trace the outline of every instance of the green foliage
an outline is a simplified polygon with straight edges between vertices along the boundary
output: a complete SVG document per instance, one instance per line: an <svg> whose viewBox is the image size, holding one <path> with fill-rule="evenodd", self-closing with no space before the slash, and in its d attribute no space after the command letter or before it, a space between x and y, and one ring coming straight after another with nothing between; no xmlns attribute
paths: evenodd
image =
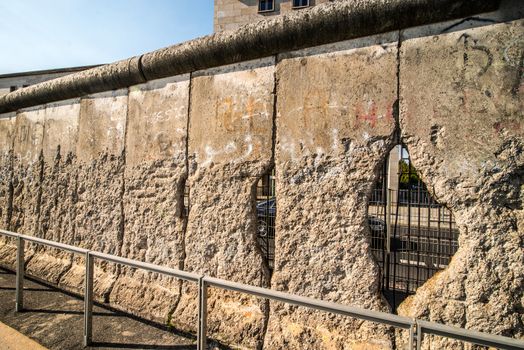
<svg viewBox="0 0 524 350"><path fill-rule="evenodd" d="M399 163L400 180L399 187L405 189L407 189L414 185L418 184L420 180L416 170L413 165L405 160L400 160Z"/></svg>

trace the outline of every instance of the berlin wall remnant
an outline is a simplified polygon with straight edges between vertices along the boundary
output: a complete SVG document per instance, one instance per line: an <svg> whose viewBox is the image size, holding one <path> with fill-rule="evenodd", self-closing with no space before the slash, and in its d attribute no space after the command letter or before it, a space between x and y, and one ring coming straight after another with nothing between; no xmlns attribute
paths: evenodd
<svg viewBox="0 0 524 350"><path fill-rule="evenodd" d="M189 95L189 75L186 75L152 82L132 87L129 92L128 121L126 139L123 205L124 211L124 231L121 255L130 258L184 270L184 261L185 257L184 240L186 221L183 211L183 198L184 184L187 177L186 154L187 122ZM179 301L181 284L179 280L138 270L123 267L110 296L110 301L121 308L144 317L152 318L163 323L168 322L173 309Z"/></svg>
<svg viewBox="0 0 524 350"><path fill-rule="evenodd" d="M191 204L185 241L186 257L184 269L220 278L261 286L269 286L269 274L256 240L256 212L254 207L255 189L258 179L269 169L272 155L274 84L274 60L272 58L196 73L192 79L189 136L189 184L191 192ZM231 344L238 344L247 348L258 348L262 345L268 309L267 301L235 293L210 288L209 293L209 335ZM174 320L174 324L195 331L197 290L194 284L184 283L181 300L173 315L181 314Z"/></svg>
<svg viewBox="0 0 524 350"><path fill-rule="evenodd" d="M524 131L522 77L524 46L524 20L510 22L429 37L409 37L415 33L408 31L402 45L400 66L401 72L401 122L402 138L409 148L412 160L426 183L432 187L436 197L453 211L460 229L460 246L447 269L433 277L400 306L400 314L482 331L486 330L518 338L524 336L524 315L522 307L524 298L523 202L524 188ZM427 337L425 347L445 348L453 346L450 342ZM419 79L430 75L432 79Z"/></svg>
<svg viewBox="0 0 524 350"><path fill-rule="evenodd" d="M522 12L513 11L520 20L495 25L492 16L460 20L435 30L425 27L402 31L399 41L396 32L313 48L157 81L88 97L70 80L51 83L55 90L69 86L80 100L38 106L0 117L0 191L2 227L87 248L236 281L378 310L389 310L379 291L379 270L371 255L365 205L379 166L399 136L408 147L413 163L436 198L452 210L460 228L460 248L447 269L435 275L398 309L404 315L520 338L524 337L523 294L523 210L522 59L524 36ZM406 336L391 329L209 288L209 336L240 348L385 349L402 346ZM97 262L95 280L96 295L118 308L192 332L196 327L196 288L190 284ZM277 216L275 269L271 280L256 242L255 184L271 166L276 165ZM45 249L28 248L29 271L71 290L82 291L83 259ZM95 89L110 89L95 82L99 79L133 85L120 74L129 74L139 64L135 57L117 69L113 65L75 78ZM189 44L154 53L148 64L163 61L145 74L152 77L168 72L169 52L199 52ZM1 111L19 108L12 98L26 100L34 93L33 105L42 103L41 87L25 89L0 101ZM235 43L228 52L248 51L239 36L266 30L271 21L246 28L221 43ZM425 337L424 348L464 348L461 344ZM15 260L12 245L0 241L0 262L7 266ZM182 216L184 183L192 190L189 219ZM218 55L195 63L196 66L225 62ZM282 47L279 43L262 44L258 54ZM298 16L328 11L340 5L331 5ZM455 26L472 22L474 27L460 32ZM192 42L197 48L212 39ZM311 41L297 37L300 46ZM399 96L400 119L395 108ZM245 55L224 59L241 60Z"/></svg>
<svg viewBox="0 0 524 350"><path fill-rule="evenodd" d="M79 99L46 105L41 111L44 117L43 123L43 137L41 147L41 177L38 182L40 189L39 198L31 197L38 201L38 209L35 235L41 238L62 242L72 242L71 238L74 234L75 226L74 207L75 203L76 171L74 164L78 131L78 121L80 109ZM58 284L60 277L70 268L72 261L72 254L63 251L41 246L35 246L35 253L26 265L27 273L53 283ZM32 201L28 205L36 204Z"/></svg>
<svg viewBox="0 0 524 350"><path fill-rule="evenodd" d="M221 32L124 60L21 89L0 97L0 113L5 113L30 106L82 96L143 83L147 81L270 56L278 53L377 34L409 27L465 17L497 9L501 0L442 0L432 1L410 0L360 0L358 1L339 1L322 4L307 11L299 11L283 16L247 25L234 31Z"/></svg>
<svg viewBox="0 0 524 350"><path fill-rule="evenodd" d="M13 144L15 125L15 113L11 113L0 119L0 226L4 228L9 228L12 211L13 183L12 185L13 175L13 161L12 157L13 151ZM5 237L0 237L0 264L11 268L15 266L16 254L16 250L15 242Z"/></svg>
<svg viewBox="0 0 524 350"><path fill-rule="evenodd" d="M40 209L41 187L41 179L43 171L43 163L42 146L44 133L44 125L45 109L38 109L32 108L25 110L19 111L16 115L13 138L13 145L12 166L13 170L11 182L13 187L10 222L9 229L26 234L36 236L38 233L38 224ZM8 264L14 266L16 257L10 249L7 258ZM26 256L29 260L32 255L33 247L29 246L26 250Z"/></svg>
<svg viewBox="0 0 524 350"><path fill-rule="evenodd" d="M370 235L366 223L367 198L374 182L374 174L392 146L395 127L397 41L394 33L382 37L354 41L285 56L277 65L277 140L276 151L277 197L276 257L272 288L306 296L388 312L389 308L380 293L380 271L373 258L369 247ZM357 348L390 349L392 344L386 328L347 318L343 318L272 302L265 349L348 349Z"/></svg>
<svg viewBox="0 0 524 350"><path fill-rule="evenodd" d="M75 215L75 229L74 236L69 237L64 241L72 241L74 245L82 247L96 247L97 251L119 255L122 243L122 231L123 219L121 207L123 184L124 161L123 156L124 146L125 126L127 114L127 89L92 95L82 99L80 109L78 142L75 146L77 156L75 164L77 180L74 209ZM107 300L119 271L119 266L98 261L95 263L94 286L95 297L99 300ZM70 270L61 277L60 284L68 289L79 290L83 289L85 264L84 257L76 256Z"/></svg>

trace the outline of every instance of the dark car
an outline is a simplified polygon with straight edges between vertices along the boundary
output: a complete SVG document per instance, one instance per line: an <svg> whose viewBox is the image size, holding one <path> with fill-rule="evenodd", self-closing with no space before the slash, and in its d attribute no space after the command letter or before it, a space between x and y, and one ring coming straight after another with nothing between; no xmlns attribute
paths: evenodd
<svg viewBox="0 0 524 350"><path fill-rule="evenodd" d="M368 219L368 224L371 230L371 249L384 249L385 242L386 236L386 225L385 221L381 219L371 215Z"/></svg>
<svg viewBox="0 0 524 350"><path fill-rule="evenodd" d="M274 238L274 232L276 212L276 198L271 199L258 202L256 206L258 222L258 235L261 237L267 237Z"/></svg>

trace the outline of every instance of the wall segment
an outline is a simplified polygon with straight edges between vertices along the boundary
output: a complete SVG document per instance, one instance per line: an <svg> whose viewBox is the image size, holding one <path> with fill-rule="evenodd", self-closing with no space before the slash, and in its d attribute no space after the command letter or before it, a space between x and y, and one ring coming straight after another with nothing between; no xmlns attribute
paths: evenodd
<svg viewBox="0 0 524 350"><path fill-rule="evenodd" d="M4 118L0 119L0 202L0 226L8 228L10 224L12 212L13 188L13 156L12 158L15 126L15 113L10 113ZM10 240L3 238L0 241L0 258L3 264L13 267L15 262L15 248Z"/></svg>
<svg viewBox="0 0 524 350"><path fill-rule="evenodd" d="M522 223L522 189L524 178L523 138L522 61L524 46L523 20L510 22L440 35L436 37L407 38L403 41L401 56L401 119L402 138L409 148L414 163L426 182L433 187L436 197L453 211L460 228L460 246L448 269L434 277L400 307L402 314L479 330L494 329L498 333L522 338L524 332L522 307L524 272L523 230ZM422 83L419 77L431 74L436 78Z"/></svg>
<svg viewBox="0 0 524 350"><path fill-rule="evenodd" d="M183 200L184 182L187 177L186 154L189 90L189 74L132 87L129 92L128 119L126 137L123 206L124 222L121 254L126 257L184 270L185 249L184 240L186 221L183 211ZM179 301L181 285L180 281L124 267L110 296L111 302L126 310L165 323L168 319L170 313Z"/></svg>
<svg viewBox="0 0 524 350"><path fill-rule="evenodd" d="M121 210L124 162L123 154L125 131L125 124L127 116L127 89L93 95L82 99L79 124L79 137L75 148L77 156L75 164L77 175L77 186L75 198L75 236L71 238L76 246L87 247L97 247L98 251L114 254L120 254L122 242L122 228L123 218ZM95 275L95 293L98 299L106 300L118 273L119 267L104 263L96 264ZM78 290L83 284L84 258L78 257L69 272L64 275L60 282L64 286Z"/></svg>
<svg viewBox="0 0 524 350"><path fill-rule="evenodd" d="M272 155L274 84L274 59L270 58L196 73L192 77L189 135L189 177L188 182L191 192L191 206L185 242L186 251L185 270L196 271L212 276L259 286L269 286L269 273L256 241L256 216L254 201L256 181L269 169ZM210 335L229 343L241 344L247 348L256 348L262 345L267 313L267 302L251 297L210 289L209 329ZM174 315L181 314L180 325L193 330L196 324L194 304L197 297L197 291L194 284L184 285L182 299Z"/></svg>
<svg viewBox="0 0 524 350"><path fill-rule="evenodd" d="M80 99L46 105L44 112L43 136L41 146L41 164L42 170L39 182L39 193L28 198L27 205L39 208L35 218L37 229L33 234L41 238L63 242L73 242L72 238L75 234L75 195L77 183L76 170L74 165L78 135L78 123L80 111ZM57 284L61 277L70 267L72 263L72 254L45 247L37 247L35 253L26 266L28 273Z"/></svg>
<svg viewBox="0 0 524 350"><path fill-rule="evenodd" d="M397 97L396 84L397 48L396 33L379 37L353 41L284 56L277 66L278 90L276 164L278 205L277 214L275 271L272 281L272 288L302 295L384 311L390 309L380 296L380 272L369 250L369 232L366 227L367 198L374 180L374 174L392 145L396 126L394 111ZM351 319L338 318L274 302L271 306L269 326L265 342L267 348L312 349L373 347L388 349L393 345L385 329Z"/></svg>

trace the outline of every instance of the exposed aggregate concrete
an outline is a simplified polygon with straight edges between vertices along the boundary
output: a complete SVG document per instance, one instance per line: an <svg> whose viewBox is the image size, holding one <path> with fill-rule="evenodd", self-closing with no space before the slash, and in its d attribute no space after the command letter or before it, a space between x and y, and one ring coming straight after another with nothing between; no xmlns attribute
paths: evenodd
<svg viewBox="0 0 524 350"><path fill-rule="evenodd" d="M59 104L47 105L45 109L44 120L44 130L42 146L42 172L38 219L36 235L41 238L61 242L69 243L68 237L74 235L74 208L76 181L74 162L74 157L78 132L78 122L80 105L78 101L66 101ZM26 269L29 274L47 281L57 284L62 274L70 268L72 260L72 254L59 250L39 245L35 247L35 253L26 265ZM28 203L34 205L33 201Z"/></svg>
<svg viewBox="0 0 524 350"><path fill-rule="evenodd" d="M14 113L0 120L0 228L6 230L10 228L10 220L12 212L12 206L13 188L12 184L13 174L13 149L13 138L15 123ZM0 264L10 266L14 261L15 254L14 247L15 241L2 236L0 239Z"/></svg>
<svg viewBox="0 0 524 350"><path fill-rule="evenodd" d="M189 76L181 76L153 82L132 88L129 95L129 106L127 131L125 181L123 198L124 216L124 232L121 255L126 257L173 268L184 269L184 239L186 220L183 211L183 197L185 180L187 176L186 146L189 96ZM134 269L123 268L110 297L110 301L133 313L166 323L180 296L181 281L175 279Z"/></svg>
<svg viewBox="0 0 524 350"><path fill-rule="evenodd" d="M267 59L201 72L192 78L189 136L189 184L191 192L191 207L185 241L186 253L185 270L258 286L269 286L269 274L256 240L256 213L254 205L255 186L258 180L269 168L272 155L274 68L274 59ZM262 345L266 322L267 302L256 298L210 288L208 330L211 337L247 348L258 348ZM197 290L194 283L184 283L182 299L175 311L173 324L184 329L195 330Z"/></svg>
<svg viewBox="0 0 524 350"><path fill-rule="evenodd" d="M394 145L396 90L396 35L392 34L363 41L370 45L360 49L361 41L344 43L338 46L341 51L315 55L315 50L291 55L278 63L276 172L277 176L277 213L275 270L272 280L272 288L300 295L387 312L390 308L380 295L380 272L370 251L370 233L366 224L367 200L377 171L389 149ZM387 328L348 318L272 302L265 349L392 349L392 343Z"/></svg>
<svg viewBox="0 0 524 350"><path fill-rule="evenodd" d="M443 323L520 338L524 337L524 242L523 218L524 180L523 101L522 78L524 43L524 22L519 20L431 37L412 38L406 33L407 39L402 43L401 62L401 122L402 137L409 149L413 163L438 200L452 210L460 230L459 249L446 270L434 276L400 306L399 310L401 314ZM423 348L462 348L460 344L433 337L426 337ZM429 76L433 79L417 79Z"/></svg>
<svg viewBox="0 0 524 350"><path fill-rule="evenodd" d="M79 137L76 149L77 158L76 167L76 189L74 206L71 208L74 212L75 231L64 238L64 242L106 253L120 255L123 232L123 218L121 206L123 187L124 160L123 155L128 96L126 89L92 96L81 100L79 127ZM119 266L101 261L95 261L94 284L95 298L106 301L118 274ZM61 277L60 283L65 289L82 290L85 265L84 257L76 256L70 270Z"/></svg>
<svg viewBox="0 0 524 350"><path fill-rule="evenodd" d="M524 338L524 210L524 162L522 86L524 28L522 20L498 24L487 22L473 29L430 35L426 27L403 32L399 52L396 34L385 34L287 53L271 58L179 76L76 100L19 111L14 118L0 116L0 217L2 228L174 268L376 310L390 311L380 294L380 271L370 252L366 205L379 167L400 133L414 164L435 197L452 210L460 230L460 247L447 269L435 275L398 309L400 314L520 338ZM293 349L376 349L403 348L407 339L389 328L209 288L209 336L240 348ZM97 261L95 272L95 296L127 311L192 332L196 331L197 293L195 285ZM256 241L255 183L272 167L276 166L278 207L275 269L272 281ZM84 259L50 249L27 247L28 272L76 292L83 290ZM465 348L462 344L425 336L424 349ZM1 240L0 264L13 266L15 256L13 242ZM183 216L183 194L186 181L192 193L189 219ZM171 50L189 50L190 46L160 50L155 60ZM128 62L129 73L139 64L137 60ZM202 59L195 67L212 63Z"/></svg>

